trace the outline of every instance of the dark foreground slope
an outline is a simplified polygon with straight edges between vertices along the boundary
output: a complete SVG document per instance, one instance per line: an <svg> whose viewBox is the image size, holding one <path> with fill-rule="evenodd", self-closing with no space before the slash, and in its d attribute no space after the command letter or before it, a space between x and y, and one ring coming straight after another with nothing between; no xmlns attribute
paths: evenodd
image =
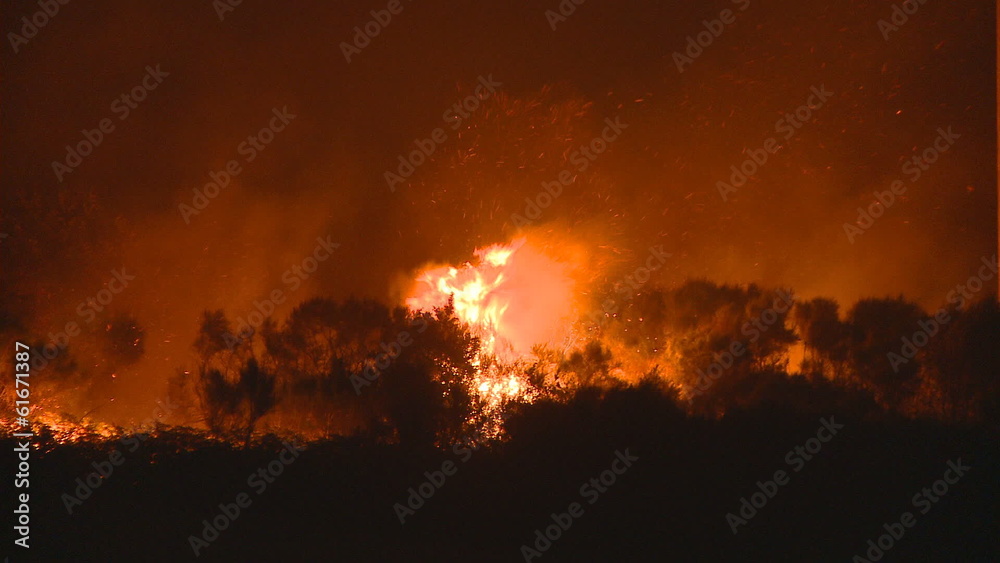
<svg viewBox="0 0 1000 563"><path fill-rule="evenodd" d="M10 560L130 561L524 561L521 544L535 544L535 530L552 524L551 513L566 513L574 502L581 504L571 525L536 561L851 561L890 527L904 532L880 561L988 561L1000 559L996 433L988 430L895 419L872 413L804 412L762 408L710 420L687 417L667 398L647 390L632 390L580 396L570 403L533 405L511 421L511 440L494 448L414 451L357 440L311 444L289 464L283 466L277 439L245 451L203 442L191 435L162 434L123 454L124 462L70 515L61 494L74 492L76 478L87 475L91 462L109 459L107 451L82 446L60 447L35 460L32 471L32 558L14 551ZM251 502L196 558L188 537L203 534L203 521L220 515L219 503L232 503L244 492ZM394 504L406 505L409 492L443 467L453 473L401 524ZM733 533L726 513L739 514L742 497L762 503L758 481L774 495ZM282 471L271 483L247 477L276 460ZM947 472L949 490L938 496L932 488L958 460L969 470ZM621 472L608 487L587 484L607 470ZM906 511L913 515L912 527L892 527ZM787 484L770 486L777 470L786 472ZM797 445L819 451L795 453Z"/></svg>

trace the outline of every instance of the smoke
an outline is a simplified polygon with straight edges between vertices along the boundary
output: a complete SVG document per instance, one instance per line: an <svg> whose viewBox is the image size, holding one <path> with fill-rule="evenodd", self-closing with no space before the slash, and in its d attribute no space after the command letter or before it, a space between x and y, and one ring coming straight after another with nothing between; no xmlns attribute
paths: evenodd
<svg viewBox="0 0 1000 563"><path fill-rule="evenodd" d="M664 245L674 256L653 274L653 283L670 286L691 277L794 288L800 296L828 295L846 305L865 295L902 295L933 308L981 257L995 252L996 221L992 6L928 4L887 41L877 27L888 6L861 0L831 7L769 0L752 5L680 74L672 56L729 2L685 6L637 1L584 5L553 32L545 16L549 1L517 6L410 4L360 53L346 63L340 46L377 6L359 2L295 8L245 1L221 22L209 3L69 5L23 47L3 54L2 150L6 156L0 225L5 264L1 272L4 339L44 340L79 318L77 305L104 289L113 269L125 266L137 279L70 343L69 353L102 374L107 371L97 337L117 315L134 317L145 338L143 358L120 369L100 400L100 415L122 422L146 414L176 368L188 364L200 312L221 307L234 318L246 315L275 289L289 289L281 274L311 254L316 238L328 236L342 246L272 313L277 321L307 297L356 295L401 303L401 283L426 262L463 263L477 249L533 231L582 249L591 282L613 283L641 265L651 245ZM852 245L842 227L901 175L901 163L932 143L937 128L952 126L962 137ZM775 131L775 122L805 103L811 88L824 84L834 95L726 202L715 185ZM388 190L384 174L437 127L448 137L393 193ZM60 183L51 166L106 117L116 128ZM233 159L243 170L187 223L180 208ZM444 114L489 75L503 85L453 131ZM150 64L170 74L124 119L111 104L140 83ZM239 147L271 122L272 109L285 107L296 116L251 162ZM573 157L603 134L609 118L628 125L585 165ZM5 32L16 32L36 3L7 2ZM555 181L563 190L542 209L539 194Z"/></svg>

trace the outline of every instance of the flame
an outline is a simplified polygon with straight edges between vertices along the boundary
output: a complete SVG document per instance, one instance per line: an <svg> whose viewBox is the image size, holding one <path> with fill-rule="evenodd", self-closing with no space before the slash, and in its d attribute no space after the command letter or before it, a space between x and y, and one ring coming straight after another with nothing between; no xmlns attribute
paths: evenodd
<svg viewBox="0 0 1000 563"><path fill-rule="evenodd" d="M507 244L495 244L475 251L476 261L457 266L430 267L417 276L415 285L405 303L412 311L429 310L446 305L449 299L453 299L455 313L482 341L482 354L505 366L534 357L531 350L538 345L558 345L569 336L575 288L569 265L553 258L528 242L527 238L519 238ZM474 390L491 405L510 398L525 397L529 387L513 370L497 369L481 369L474 384Z"/></svg>
<svg viewBox="0 0 1000 563"><path fill-rule="evenodd" d="M68 444L92 441L108 440L114 437L118 431L113 425L103 422L90 421L86 422L69 417L41 407L32 407L31 413L27 418L31 421L28 427L17 424L14 419L0 419L0 434L12 436L16 433L32 433L38 435L44 434L58 444Z"/></svg>
<svg viewBox="0 0 1000 563"><path fill-rule="evenodd" d="M565 336L572 311L573 281L569 274L568 266L552 258L528 243L526 238L519 238L508 244L498 244L475 250L476 264L468 262L459 267L449 266L429 268L419 275L414 288L405 303L412 310L428 310L446 305L449 299L454 299L455 314L481 338L485 352L507 363L530 356L535 345L556 343Z"/></svg>

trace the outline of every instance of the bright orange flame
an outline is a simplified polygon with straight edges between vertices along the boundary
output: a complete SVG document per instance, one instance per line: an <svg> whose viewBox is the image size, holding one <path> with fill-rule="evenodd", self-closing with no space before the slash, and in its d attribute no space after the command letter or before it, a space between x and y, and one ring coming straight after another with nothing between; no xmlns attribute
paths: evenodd
<svg viewBox="0 0 1000 563"><path fill-rule="evenodd" d="M532 357L532 348L537 345L558 345L568 336L573 308L574 283L567 265L556 260L534 247L524 237L507 244L497 244L475 251L476 263L467 263L459 267L447 266L430 268L422 272L405 303L412 310L428 310L445 305L453 297L456 316L481 338L483 354L495 357L500 363L509 364ZM529 386L510 370L480 370L473 388L479 395L493 405L509 398L523 397Z"/></svg>
<svg viewBox="0 0 1000 563"><path fill-rule="evenodd" d="M428 310L445 305L453 297L456 315L482 338L484 350L505 363L528 357L534 345L556 343L566 336L571 319L574 284L566 266L531 246L524 237L506 245L498 244L476 250L477 264L467 263L459 267L446 266L428 269L418 276L416 285L405 303L412 310Z"/></svg>
<svg viewBox="0 0 1000 563"><path fill-rule="evenodd" d="M42 408L33 407L28 417L31 422L31 428L24 427L16 424L14 419L0 419L0 435L12 435L17 432L33 432L40 435L44 426L48 434L58 444L66 444L98 439L110 439L116 436L118 429L111 425L103 422L85 422L71 419L67 417Z"/></svg>

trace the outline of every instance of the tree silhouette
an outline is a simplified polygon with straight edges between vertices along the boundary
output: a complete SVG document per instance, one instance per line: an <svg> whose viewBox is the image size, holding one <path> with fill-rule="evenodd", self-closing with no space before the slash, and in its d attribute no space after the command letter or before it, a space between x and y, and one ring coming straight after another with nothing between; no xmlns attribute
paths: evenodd
<svg viewBox="0 0 1000 563"><path fill-rule="evenodd" d="M848 337L850 333L847 326L839 318L839 305L831 299L823 298L816 298L796 303L792 313L792 321L805 347L806 355L803 365L803 373L814 376L823 376L835 379L843 374L848 352Z"/></svg>
<svg viewBox="0 0 1000 563"><path fill-rule="evenodd" d="M453 301L431 313L416 313L412 320L413 344L402 353L383 374L380 384L388 417L394 422L401 440L409 445L422 446L437 440L446 442L454 439L465 430L466 422L476 407L470 389L476 369L474 364L480 342L455 315Z"/></svg>
<svg viewBox="0 0 1000 563"><path fill-rule="evenodd" d="M904 398L914 392L918 383L917 374L919 367L918 361L909 361L905 364L893 366L889 353L899 354L905 337L910 336L919 329L918 322L926 318L924 311L915 304L898 297L894 299L888 298L872 298L859 300L846 315L851 339L848 357L850 368L849 379L856 384L873 392L877 401L884 406L898 405Z"/></svg>
<svg viewBox="0 0 1000 563"><path fill-rule="evenodd" d="M951 312L950 321L939 329L941 333L932 335L922 355L922 383L920 400L925 408L933 411L947 419L969 422L979 422L998 419L1000 403L1000 346L1000 308L995 298L987 298L973 303L964 310Z"/></svg>
<svg viewBox="0 0 1000 563"><path fill-rule="evenodd" d="M222 311L205 311L194 346L199 356L196 389L205 424L211 431L221 435L237 433L243 436L245 444L249 445L255 427L260 418L273 409L278 401L276 393L274 374L263 369L253 353L255 334L241 340L234 340L230 323Z"/></svg>
<svg viewBox="0 0 1000 563"><path fill-rule="evenodd" d="M221 371L215 368L206 368L198 372L197 392L204 422L210 431L216 434L225 435L233 430L233 420L239 409L239 398L235 386L228 381Z"/></svg>
<svg viewBox="0 0 1000 563"><path fill-rule="evenodd" d="M610 350L598 341L592 340L586 344L582 350L575 351L562 361L559 367L560 374L572 374L577 387L584 387L608 385L614 381L610 371L615 367L613 356Z"/></svg>
<svg viewBox="0 0 1000 563"><path fill-rule="evenodd" d="M366 388L378 382L359 378L374 375L374 364L384 352L381 345L393 341L406 326L406 314L402 309L391 310L375 301L351 299L341 302L316 297L297 306L280 328L273 322L265 323L261 330L268 368L276 374L278 387L296 408L289 414L299 421L304 420L326 434L341 433L371 425L380 418L372 393L356 393L353 382L360 381Z"/></svg>
<svg viewBox="0 0 1000 563"><path fill-rule="evenodd" d="M785 369L788 346L796 341L796 335L785 325L790 309L787 299L791 292L765 291L754 283L743 287L716 284L703 280L692 280L667 293L663 303L668 312L665 318L665 327L667 331L666 355L678 364L681 378L687 385L700 389L710 386L711 394L718 396L724 393L732 393L741 379L753 376L755 372L781 370ZM709 382L705 379L714 373L719 375Z"/></svg>
<svg viewBox="0 0 1000 563"><path fill-rule="evenodd" d="M259 419L271 410L277 402L275 391L275 376L261 369L256 359L251 357L240 371L240 378L236 386L238 397L244 402L246 411L245 432L245 444L249 444L255 427Z"/></svg>

